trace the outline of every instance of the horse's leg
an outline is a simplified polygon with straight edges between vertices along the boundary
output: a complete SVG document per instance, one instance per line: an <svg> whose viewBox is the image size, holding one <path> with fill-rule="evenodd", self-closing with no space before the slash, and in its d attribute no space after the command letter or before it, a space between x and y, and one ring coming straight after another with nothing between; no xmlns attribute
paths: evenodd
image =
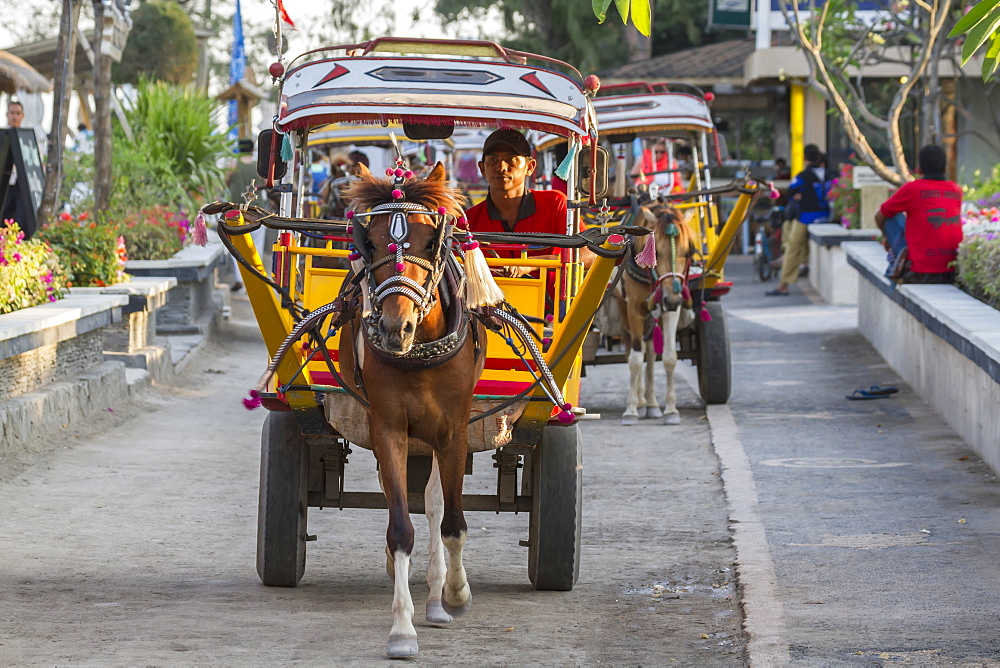
<svg viewBox="0 0 1000 668"><path fill-rule="evenodd" d="M630 377L629 389L626 402L626 407L621 420L622 425L629 426L637 424L639 419L638 407L641 391L643 364L644 360L642 339L644 320L641 291L645 289L642 285L636 291L626 284L627 303L625 315L626 344L628 348L628 362Z"/></svg>
<svg viewBox="0 0 1000 668"><path fill-rule="evenodd" d="M453 618L444 609L441 601L446 571L446 566L441 531L441 525L444 509L443 495L438 460L434 455L431 474L425 489L425 512L429 527L429 559L426 580L429 589L429 593L425 608L425 618L429 623L444 624L452 622Z"/></svg>
<svg viewBox="0 0 1000 668"><path fill-rule="evenodd" d="M629 351L628 362L630 377L629 389L627 398L625 411L621 419L621 424L628 426L637 424L640 416L638 410L642 386L645 362L644 361L643 342L633 337L633 341Z"/></svg>
<svg viewBox="0 0 1000 668"><path fill-rule="evenodd" d="M676 334L682 308L678 307L675 311L666 311L663 320L663 327L664 345L662 359L666 375L666 390L663 420L664 425L680 425L680 419L676 404L675 372L678 361L676 346Z"/></svg>
<svg viewBox="0 0 1000 668"><path fill-rule="evenodd" d="M448 449L439 459L444 511L441 526L442 537L444 545L448 551L449 558L443 594L444 611L456 616L463 614L471 602L471 592L462 558L464 544L467 534L467 526L462 507L462 494L467 452L467 432L463 422L451 437Z"/></svg>
<svg viewBox="0 0 1000 668"><path fill-rule="evenodd" d="M413 605L408 583L410 562L414 539L414 532L408 510L406 480L406 433L398 434L381 429L381 425L370 423L370 430L379 465L380 478L389 511L389 523L386 534L388 553L392 555L394 578L394 593L392 606L393 620L387 648L387 655L394 658L417 655L418 649L416 632L412 622Z"/></svg>
<svg viewBox="0 0 1000 668"><path fill-rule="evenodd" d="M643 398L642 403L645 408L645 418L652 418L657 419L663 416L656 396L655 373L655 359L656 355L654 346L652 340L645 343L644 377Z"/></svg>

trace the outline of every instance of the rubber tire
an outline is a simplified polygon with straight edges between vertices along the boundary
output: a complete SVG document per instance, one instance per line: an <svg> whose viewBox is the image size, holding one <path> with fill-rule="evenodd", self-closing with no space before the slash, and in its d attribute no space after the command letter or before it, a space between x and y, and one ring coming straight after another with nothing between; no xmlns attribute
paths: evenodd
<svg viewBox="0 0 1000 668"><path fill-rule="evenodd" d="M257 572L263 584L269 586L295 587L303 576L305 567L308 499L308 451L298 423L291 412L270 412L264 420L261 442L261 474L259 494L257 553Z"/></svg>
<svg viewBox="0 0 1000 668"><path fill-rule="evenodd" d="M531 477L532 508L529 518L529 543L528 573L532 586L538 590L570 591L579 578L582 528L582 440L578 424L567 427L549 426L544 429L540 442L529 456L528 473Z"/></svg>
<svg viewBox="0 0 1000 668"><path fill-rule="evenodd" d="M764 254L755 254L754 256L753 263L755 271L762 282L768 281L772 276L772 269L766 255Z"/></svg>
<svg viewBox="0 0 1000 668"><path fill-rule="evenodd" d="M698 357L697 365L699 392L706 404L725 404L729 400L731 392L731 365L728 327L722 303L709 301L704 304L712 318L709 322L698 319L697 334Z"/></svg>

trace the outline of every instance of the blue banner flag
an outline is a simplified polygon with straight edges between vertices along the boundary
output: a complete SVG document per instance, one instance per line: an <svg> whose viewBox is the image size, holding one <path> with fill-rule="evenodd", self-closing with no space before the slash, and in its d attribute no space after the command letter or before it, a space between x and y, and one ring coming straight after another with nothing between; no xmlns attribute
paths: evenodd
<svg viewBox="0 0 1000 668"><path fill-rule="evenodd" d="M240 0L236 0L233 22L233 44L231 58L229 84L235 84L245 77L246 61L242 21ZM229 114L228 121L231 128L228 136L235 141L239 135L237 127L239 121L238 114L238 104L235 99L229 101Z"/></svg>

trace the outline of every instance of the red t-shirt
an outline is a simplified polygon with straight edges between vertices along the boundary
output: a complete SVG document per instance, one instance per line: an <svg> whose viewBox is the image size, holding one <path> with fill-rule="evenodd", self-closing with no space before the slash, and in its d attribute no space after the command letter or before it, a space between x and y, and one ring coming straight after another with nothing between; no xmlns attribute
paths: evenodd
<svg viewBox="0 0 1000 668"><path fill-rule="evenodd" d="M524 232L558 234L566 234L567 200L564 194L555 190L538 191L527 191L522 200L516 221L511 229L506 227L499 212L488 196L484 201L467 210L466 215L472 232ZM518 250L498 250L497 255L504 258L516 258L521 254ZM528 251L529 256L552 254L552 248L545 248Z"/></svg>
<svg viewBox="0 0 1000 668"><path fill-rule="evenodd" d="M905 235L912 272L918 273L940 273L953 271L954 267L947 266L956 258L958 247L963 237L961 219L962 190L956 183L946 180L920 179L905 184L881 206L881 213L889 218L899 213L906 213Z"/></svg>

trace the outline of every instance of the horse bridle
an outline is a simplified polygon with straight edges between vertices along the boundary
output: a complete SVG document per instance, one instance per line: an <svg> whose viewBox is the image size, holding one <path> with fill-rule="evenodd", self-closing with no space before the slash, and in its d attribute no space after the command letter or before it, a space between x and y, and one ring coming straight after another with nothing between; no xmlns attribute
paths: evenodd
<svg viewBox="0 0 1000 668"><path fill-rule="evenodd" d="M381 315L381 304L389 296L397 294L411 299L417 305L417 325L422 321L435 305L436 299L435 287L440 283L448 253L448 241L452 236L453 226L449 224L450 215L444 213L443 207L434 212L419 204L408 202L391 202L378 205L366 212L349 212L355 249L363 260L365 281L372 307L371 322L377 322ZM409 236L409 218L413 215L428 215L437 222L437 238L433 262L406 252L410 245L407 240ZM374 263L367 245L370 218L389 214L390 253ZM419 266L429 274L422 285L402 272L407 262ZM395 273L381 283L376 283L374 271L388 263L395 263Z"/></svg>

